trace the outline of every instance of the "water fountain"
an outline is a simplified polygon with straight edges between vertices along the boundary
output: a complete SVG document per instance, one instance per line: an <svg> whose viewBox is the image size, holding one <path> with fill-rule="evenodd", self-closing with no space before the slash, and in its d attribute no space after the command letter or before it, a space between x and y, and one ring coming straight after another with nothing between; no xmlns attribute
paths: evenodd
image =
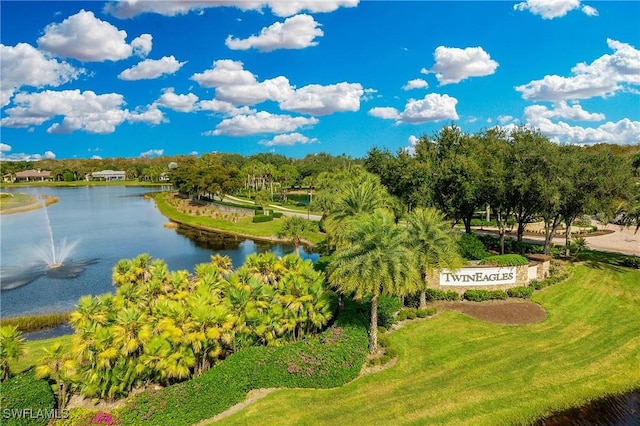
<svg viewBox="0 0 640 426"><path fill-rule="evenodd" d="M37 255L37 259L27 266L15 267L3 267L0 271L0 290L10 290L30 283L42 276L46 276L56 279L70 279L78 277L85 269L86 266L96 263L99 259L85 259L75 260L70 257L78 241L68 244L66 239L62 240L61 244L56 245L46 203L47 202L43 201L43 208L47 231L47 242L42 246L36 247L34 251Z"/></svg>

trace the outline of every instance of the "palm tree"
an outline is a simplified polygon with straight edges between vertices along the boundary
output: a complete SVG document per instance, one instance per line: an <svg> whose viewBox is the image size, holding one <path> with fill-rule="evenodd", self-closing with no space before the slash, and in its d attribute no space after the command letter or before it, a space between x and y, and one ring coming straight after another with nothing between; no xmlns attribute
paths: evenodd
<svg viewBox="0 0 640 426"><path fill-rule="evenodd" d="M57 397L58 406L63 409L68 401L69 391L69 384L74 373L75 373L76 365L64 345L59 342L55 342L49 348L43 348L45 355L40 361L36 369L36 377L41 378L48 377L55 381L55 389Z"/></svg>
<svg viewBox="0 0 640 426"><path fill-rule="evenodd" d="M421 275L420 308L426 308L426 291L428 276L436 269L441 269L445 268L454 270L462 266L463 260L458 251L457 236L441 212L433 208L424 209L420 208L412 211L407 217L407 227L409 236L407 244L414 251Z"/></svg>
<svg viewBox="0 0 640 426"><path fill-rule="evenodd" d="M378 299L381 294L402 296L416 290L419 277L414 254L406 245L406 230L395 224L394 219L390 213L378 210L375 214L362 216L359 221L353 221L347 230L344 238L347 243L337 249L330 267L329 279L332 284L343 292L353 292L356 298L371 297L371 317L369 339L369 352L377 353L377 309Z"/></svg>
<svg viewBox="0 0 640 426"><path fill-rule="evenodd" d="M0 381L4 381L8 379L10 375L9 364L8 365L10 359L16 360L25 353L24 340L21 332L17 330L17 327L11 326L4 326L0 328Z"/></svg>
<svg viewBox="0 0 640 426"><path fill-rule="evenodd" d="M286 237L291 239L294 246L296 255L300 256L299 249L302 235L305 231L310 230L311 225L310 222L300 217L288 217L284 219L281 229L278 233L278 237L281 238Z"/></svg>

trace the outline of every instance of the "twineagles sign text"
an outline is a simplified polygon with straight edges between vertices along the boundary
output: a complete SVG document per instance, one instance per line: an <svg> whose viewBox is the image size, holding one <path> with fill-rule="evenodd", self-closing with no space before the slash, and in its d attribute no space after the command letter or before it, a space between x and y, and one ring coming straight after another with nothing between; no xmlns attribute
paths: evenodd
<svg viewBox="0 0 640 426"><path fill-rule="evenodd" d="M451 271L447 269L443 269L440 273L440 286L478 286L493 285L512 284L516 283L516 267L488 267L486 268L463 268L456 271Z"/></svg>

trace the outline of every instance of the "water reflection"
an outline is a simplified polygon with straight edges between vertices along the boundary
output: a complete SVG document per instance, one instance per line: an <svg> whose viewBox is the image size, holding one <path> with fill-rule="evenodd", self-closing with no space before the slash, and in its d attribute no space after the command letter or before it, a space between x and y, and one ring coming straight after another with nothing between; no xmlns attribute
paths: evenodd
<svg viewBox="0 0 640 426"><path fill-rule="evenodd" d="M552 415L535 423L535 426L572 426L576 425L583 426L635 426L640 425L640 388L622 395L615 395L594 401L587 405L580 407L571 409L558 413Z"/></svg>

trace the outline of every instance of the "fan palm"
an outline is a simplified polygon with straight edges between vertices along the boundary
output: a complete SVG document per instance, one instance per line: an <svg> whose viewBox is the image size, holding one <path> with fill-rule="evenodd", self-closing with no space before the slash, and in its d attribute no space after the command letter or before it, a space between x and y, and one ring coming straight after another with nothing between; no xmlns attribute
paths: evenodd
<svg viewBox="0 0 640 426"><path fill-rule="evenodd" d="M299 250L301 241L301 238L305 231L309 230L311 227L311 223L307 220L300 217L286 217L283 222L281 228L278 233L278 237L281 238L285 237L291 239L292 243L293 243L296 255L300 254Z"/></svg>
<svg viewBox="0 0 640 426"><path fill-rule="evenodd" d="M354 293L356 298L371 297L371 316L369 342L369 349L371 353L377 352L377 309L378 299L381 294L392 295L404 295L416 290L419 277L414 254L406 245L406 231L394 222L394 218L388 212L378 211L374 214L362 216L360 220L352 222L344 236L347 243L337 249L330 267L329 279L332 284L343 292Z"/></svg>
<svg viewBox="0 0 640 426"><path fill-rule="evenodd" d="M17 330L17 327L11 326L4 326L0 328L0 366L1 380L3 381L8 379L10 374L9 367L9 359L17 359L25 353L24 338L22 337L22 333Z"/></svg>

